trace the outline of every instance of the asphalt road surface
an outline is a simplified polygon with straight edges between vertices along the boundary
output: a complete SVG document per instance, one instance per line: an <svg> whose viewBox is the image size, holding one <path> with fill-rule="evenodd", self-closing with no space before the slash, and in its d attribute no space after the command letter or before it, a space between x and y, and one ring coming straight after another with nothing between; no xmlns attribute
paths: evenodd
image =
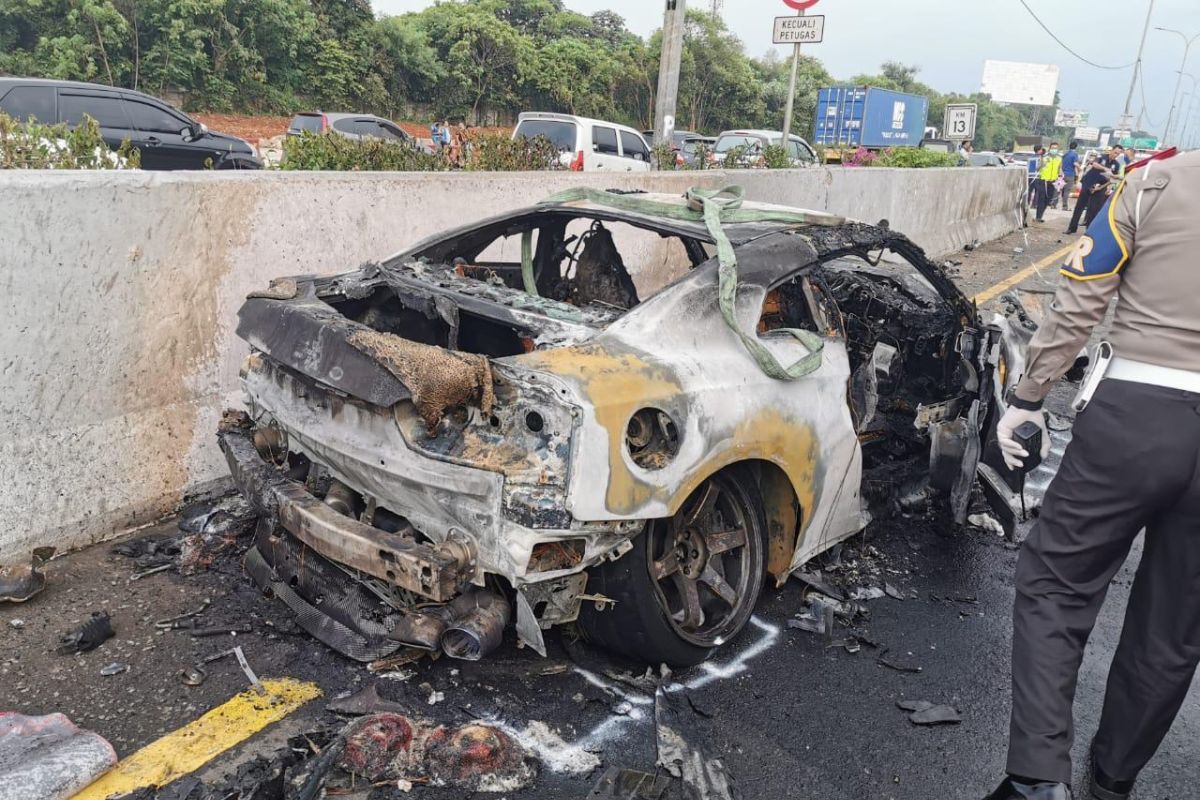
<svg viewBox="0 0 1200 800"><path fill-rule="evenodd" d="M879 522L841 549L840 561L824 563L829 577L847 588L890 585L895 595L864 601L868 614L832 638L856 634L865 642L855 654L825 636L787 627L805 607L806 586L797 580L764 593L752 623L711 662L673 677L688 700L689 736L722 762L743 798L913 798L982 798L1002 776L1008 720L1010 619L1016 546L979 528L955 529L917 515ZM656 737L653 688L630 679L641 671L553 633L547 660L509 643L484 662L424 661L381 679L295 630L283 605L259 595L231 558L212 571L188 577L167 572L130 583L131 563L102 545L51 562L49 589L24 606L0 606L0 709L36 714L58 711L107 737L124 757L245 689L247 679L231 658L213 663L202 686L183 686L178 670L206 654L240 643L260 677L295 677L319 684L325 695L237 747L232 748L197 774L204 779L220 777L254 754L273 752L290 736L329 724L328 700L376 681L380 694L433 722L455 724L483 718L521 731L532 721L546 722L562 742L535 746L542 772L529 787L503 795L524 798L585 798L600 772L577 776L565 768L573 752L592 751L603 765L655 771ZM1061 233L1066 218L1052 211L1045 226L956 256L956 275L970 294L980 292L1069 244ZM1076 706L1078 764L1098 721L1109 660L1117 642L1140 547L1114 582L1085 659ZM1194 691L1157 757L1141 777L1139 798L1194 798L1200 772L1195 743L1200 735L1200 704ZM51 652L59 634L101 607L112 614L117 635L91 653L61 657ZM215 640L155 630L153 621L191 610L205 597L214 601L205 618L212 624L250 623L254 632ZM962 724L918 728L896 704L908 700L953 705ZM1052 289L1055 267L1023 280L1033 289ZM462 797L461 791L418 786L409 797ZM99 670L112 662L128 663L129 671L104 678ZM173 523L139 534L158 538L173 533ZM1070 432L1055 436L1056 458ZM372 797L401 796L393 790L376 789ZM678 783L665 796L684 797ZM1049 470L1033 479L1044 487ZM1061 412L1066 391L1054 400Z"/></svg>

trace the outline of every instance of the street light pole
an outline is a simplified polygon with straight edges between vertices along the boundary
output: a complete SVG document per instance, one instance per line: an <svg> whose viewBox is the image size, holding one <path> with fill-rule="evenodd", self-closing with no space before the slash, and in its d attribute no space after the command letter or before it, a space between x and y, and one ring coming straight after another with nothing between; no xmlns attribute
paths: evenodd
<svg viewBox="0 0 1200 800"><path fill-rule="evenodd" d="M676 111L682 59L683 40L686 21L686 0L666 0L662 48L655 113L655 144L669 144L676 125Z"/></svg>
<svg viewBox="0 0 1200 800"><path fill-rule="evenodd" d="M1150 0L1149 7L1135 65L1130 87L1124 107L1124 112L1121 120L1122 124L1128 124L1130 117L1130 111L1135 89L1141 73L1142 59L1144 49L1149 29L1154 6L1154 0Z"/></svg>
<svg viewBox="0 0 1200 800"><path fill-rule="evenodd" d="M1197 86L1197 77L1191 73L1183 73L1183 77L1188 78L1191 82L1191 89L1184 92L1179 101L1179 108L1180 114L1176 121L1177 128L1182 121L1185 127L1187 121L1185 117L1184 110L1186 106L1186 101L1189 95L1194 97ZM1182 130L1181 135L1176 139L1176 143L1182 145Z"/></svg>
<svg viewBox="0 0 1200 800"><path fill-rule="evenodd" d="M1171 128L1182 82L1185 71L1191 45L1200 37L1200 33L1190 38L1182 31L1157 26L1156 30L1178 34L1185 42L1184 54L1178 74L1177 84L1172 96L1172 102L1163 137L1165 145Z"/></svg>
<svg viewBox="0 0 1200 800"><path fill-rule="evenodd" d="M795 94L801 47L798 41L794 46L794 52L789 83L789 87L782 133L782 146L786 148L789 146L793 118ZM797 15L801 18L805 16L805 12L802 8Z"/></svg>

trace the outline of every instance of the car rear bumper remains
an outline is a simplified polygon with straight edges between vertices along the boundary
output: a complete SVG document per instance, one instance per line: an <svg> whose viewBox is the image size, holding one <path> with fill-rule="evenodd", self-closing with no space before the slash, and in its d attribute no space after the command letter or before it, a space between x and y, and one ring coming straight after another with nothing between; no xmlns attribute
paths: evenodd
<svg viewBox="0 0 1200 800"><path fill-rule="evenodd" d="M328 559L434 601L447 602L460 592L475 574L477 557L474 544L468 539L449 538L438 544L420 542L414 536L388 532L345 515L313 495L302 483L290 479L263 458L256 446L248 418L241 416L224 423L219 433L219 441L236 485L249 502L264 518L281 526L306 546Z"/></svg>

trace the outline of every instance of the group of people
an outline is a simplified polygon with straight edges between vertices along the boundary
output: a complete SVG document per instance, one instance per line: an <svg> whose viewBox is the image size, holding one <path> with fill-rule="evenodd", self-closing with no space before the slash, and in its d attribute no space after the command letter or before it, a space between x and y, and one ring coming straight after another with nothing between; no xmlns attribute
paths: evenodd
<svg viewBox="0 0 1200 800"><path fill-rule="evenodd" d="M461 165L466 153L466 149L470 136L464 121L452 126L448 120L444 119L439 122L435 120L430 127L430 138L435 151L456 165Z"/></svg>
<svg viewBox="0 0 1200 800"><path fill-rule="evenodd" d="M1067 210L1076 185L1080 185L1080 193L1066 234L1076 234L1082 217L1084 228L1089 226L1124 175L1131 158L1122 146L1114 145L1107 153L1095 155L1082 164L1077 142L1071 142L1066 154L1060 153L1058 142L1053 142L1048 150L1040 145L1035 150L1035 158L1029 160L1030 188L1031 199L1036 209L1036 222L1043 223L1046 209L1060 202L1062 210Z"/></svg>

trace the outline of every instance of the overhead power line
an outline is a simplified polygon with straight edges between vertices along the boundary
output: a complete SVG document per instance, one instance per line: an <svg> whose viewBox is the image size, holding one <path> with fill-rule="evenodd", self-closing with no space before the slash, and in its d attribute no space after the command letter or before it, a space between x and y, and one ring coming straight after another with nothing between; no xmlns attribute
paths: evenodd
<svg viewBox="0 0 1200 800"><path fill-rule="evenodd" d="M1039 25L1049 35L1064 49L1076 58L1085 63L1096 68L1115 71L1127 69L1134 66L1136 62L1132 62L1128 64L1119 66L1114 66L1099 64L1090 60L1079 54L1058 37L1037 15L1025 0L1018 0L1022 5Z"/></svg>

